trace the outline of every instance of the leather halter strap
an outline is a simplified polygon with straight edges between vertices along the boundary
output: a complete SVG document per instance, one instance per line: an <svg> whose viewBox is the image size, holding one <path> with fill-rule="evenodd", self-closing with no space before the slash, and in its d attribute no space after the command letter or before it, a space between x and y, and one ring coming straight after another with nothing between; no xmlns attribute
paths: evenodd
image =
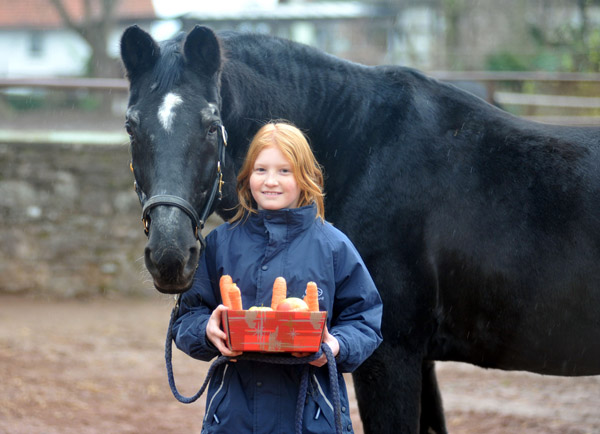
<svg viewBox="0 0 600 434"><path fill-rule="evenodd" d="M196 232L198 231L198 228L203 229L204 223L199 216L192 205L187 201L177 196L171 195L156 195L148 199L143 206L142 213L142 220L144 223L144 228L146 235L148 235L149 229L149 223L148 214L154 207L166 205L167 206L174 206L179 208L185 212L191 219ZM195 237L198 237L197 232Z"/></svg>

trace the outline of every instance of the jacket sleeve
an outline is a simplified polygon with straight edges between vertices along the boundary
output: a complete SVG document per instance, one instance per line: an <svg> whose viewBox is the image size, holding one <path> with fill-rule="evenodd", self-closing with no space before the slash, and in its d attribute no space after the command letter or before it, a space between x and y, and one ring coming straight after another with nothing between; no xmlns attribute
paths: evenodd
<svg viewBox="0 0 600 434"><path fill-rule="evenodd" d="M176 346L182 351L194 358L205 361L209 361L220 354L216 348L208 339L206 335L206 326L212 312L220 302L216 295L215 288L218 288L218 282L209 270L215 270L210 253L211 245L207 238L207 246L200 259L194 278L192 287L181 296L180 302L179 315L173 326L172 330Z"/></svg>
<svg viewBox="0 0 600 434"><path fill-rule="evenodd" d="M382 341L381 329L382 309L382 302L374 283L361 257L350 241L346 238L341 248L337 249L335 256L335 268L336 288L330 332L339 341L340 349L337 359L339 370L343 372L352 372L373 353Z"/></svg>

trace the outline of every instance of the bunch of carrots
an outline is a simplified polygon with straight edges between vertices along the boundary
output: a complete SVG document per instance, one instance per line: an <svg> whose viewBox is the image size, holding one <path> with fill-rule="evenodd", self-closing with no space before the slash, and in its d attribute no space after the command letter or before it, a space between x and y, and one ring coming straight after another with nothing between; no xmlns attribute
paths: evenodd
<svg viewBox="0 0 600 434"><path fill-rule="evenodd" d="M232 280L231 276L227 275L223 275L220 279L220 291L223 304L233 310L243 310L241 296L241 292L238 286ZM273 291L271 305L272 310L276 310L277 306L287 298L287 285L286 280L282 277L277 277L274 282L273 287ZM311 281L307 283L306 293L304 300L308 306L309 311L319 311L318 296L318 291L316 283Z"/></svg>

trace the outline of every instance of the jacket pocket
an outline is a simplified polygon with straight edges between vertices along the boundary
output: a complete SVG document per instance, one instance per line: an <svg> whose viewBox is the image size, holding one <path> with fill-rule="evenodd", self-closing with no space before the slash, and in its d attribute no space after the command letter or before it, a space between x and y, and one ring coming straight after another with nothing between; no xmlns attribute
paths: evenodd
<svg viewBox="0 0 600 434"><path fill-rule="evenodd" d="M310 410L315 414L306 414L305 418L306 424L307 432L312 433L335 432L335 425L334 404L331 398L327 396L318 378L313 373L312 380L315 387L314 392L308 401L314 400L316 408ZM341 388L340 393L341 418L342 430L345 432L352 433L353 429L348 429L351 425L351 421L348 404L345 399L344 394ZM324 423L329 426L330 431L323 431Z"/></svg>
<svg viewBox="0 0 600 434"><path fill-rule="evenodd" d="M335 432L335 426L331 411L321 400L316 397L310 396L305 408L303 423L303 434L316 434L331 433Z"/></svg>
<svg viewBox="0 0 600 434"><path fill-rule="evenodd" d="M230 371L231 371L229 364L225 364L221 378L209 386L209 393L212 389L215 391L207 396L205 415L203 421L203 427L202 432L212 432L208 428L211 426L220 424L220 421L217 410L227 394L229 379L231 375Z"/></svg>

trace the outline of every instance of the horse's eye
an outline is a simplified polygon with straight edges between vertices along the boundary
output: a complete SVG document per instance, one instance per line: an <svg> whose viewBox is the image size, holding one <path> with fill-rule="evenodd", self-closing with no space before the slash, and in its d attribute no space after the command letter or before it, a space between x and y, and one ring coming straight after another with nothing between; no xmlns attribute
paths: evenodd
<svg viewBox="0 0 600 434"><path fill-rule="evenodd" d="M129 138L133 139L133 130L129 122L127 122L125 123L125 127L127 134L131 137Z"/></svg>
<svg viewBox="0 0 600 434"><path fill-rule="evenodd" d="M218 130L218 125L216 124L211 124L208 129L208 133L211 135L214 135Z"/></svg>

